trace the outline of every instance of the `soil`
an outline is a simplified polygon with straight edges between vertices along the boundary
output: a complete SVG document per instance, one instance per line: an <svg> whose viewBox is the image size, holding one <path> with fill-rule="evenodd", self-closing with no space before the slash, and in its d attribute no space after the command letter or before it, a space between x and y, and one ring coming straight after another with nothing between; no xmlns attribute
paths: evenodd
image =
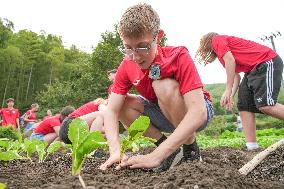
<svg viewBox="0 0 284 189"><path fill-rule="evenodd" d="M284 148L279 149L268 157L247 176L240 175L237 170L254 157L258 152L249 152L244 150L228 148L216 148L202 151L203 162L197 162L183 163L167 171L160 173L156 173L148 170L132 170L126 169L118 171L113 169L102 172L96 168L106 159L104 158L91 158L87 159L81 174L88 188L94 188L98 189L107 188L124 188L128 189L136 188L153 189L164 188L168 189L183 188L201 189L212 188L216 189L221 188L247 188L251 189L258 188L270 188L277 189L284 188ZM28 188L63 189L82 188L80 183L78 177L71 176L71 156L58 153L51 156L43 163L32 162L28 160L22 160L7 162L0 162L0 182L7 184L8 188L19 188L23 189Z"/></svg>

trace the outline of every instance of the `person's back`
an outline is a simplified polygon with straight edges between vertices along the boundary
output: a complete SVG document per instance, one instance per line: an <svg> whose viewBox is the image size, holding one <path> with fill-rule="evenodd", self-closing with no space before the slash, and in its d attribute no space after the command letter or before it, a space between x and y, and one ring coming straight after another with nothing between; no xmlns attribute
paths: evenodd
<svg viewBox="0 0 284 189"><path fill-rule="evenodd" d="M237 37L233 36L223 35L217 35L212 38L212 47L216 53L217 56L219 60L223 65L224 67L225 63L223 59L223 56L229 49L234 56L236 63L236 73L244 72L247 73L254 69L256 65L271 59L277 56L277 54L273 50L268 47L252 41Z"/></svg>
<svg viewBox="0 0 284 189"><path fill-rule="evenodd" d="M51 143L56 139L57 139L59 135L59 131L61 124L62 121L71 113L75 110L74 108L70 106L66 106L61 110L60 114L58 114L47 119L39 123L39 124L33 131L33 132L30 137L30 140L33 140L35 138L41 140L46 141L50 144Z"/></svg>
<svg viewBox="0 0 284 189"><path fill-rule="evenodd" d="M34 133L39 134L43 134L45 135L49 133L53 133L54 131L53 127L56 126L60 125L61 123L60 119L60 115L56 115L51 117L50 118L43 121L34 129Z"/></svg>
<svg viewBox="0 0 284 189"><path fill-rule="evenodd" d="M74 119L79 118L87 123L89 127L90 131L97 130L101 130L103 123L103 119L102 115L99 111L99 107L101 106L105 106L106 102L105 100L101 98L97 98L96 100L88 102L89 103L84 104L78 108L73 112L66 117L62 122L59 132L59 136L62 141L67 144L70 144L71 142L68 137L68 132L70 123L74 120Z"/></svg>

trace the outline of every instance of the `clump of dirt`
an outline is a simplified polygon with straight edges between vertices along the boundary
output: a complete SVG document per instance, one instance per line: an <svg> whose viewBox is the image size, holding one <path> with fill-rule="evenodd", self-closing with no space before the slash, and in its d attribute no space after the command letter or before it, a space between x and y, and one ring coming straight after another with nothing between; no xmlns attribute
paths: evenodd
<svg viewBox="0 0 284 189"><path fill-rule="evenodd" d="M255 156L259 152L250 152L243 150L228 148L217 148L203 151L202 150L203 162L185 162L167 171L161 173L157 173L149 170L136 170L124 169L119 171L112 168L104 172L99 170L98 166L107 159L103 158L93 158L87 159L81 174L88 188L94 188L98 189L107 188L139 188L150 189L167 188L171 189L180 188L192 188L196 189L207 188L269 188L284 188L283 173L283 148L273 154L268 158L248 176L243 176L238 173L238 169ZM45 162L41 163L32 162L28 160L15 161L9 162L0 162L0 182L8 184L8 188L19 188L23 189L28 188L43 188L52 189L57 188L59 189L82 188L77 177L71 176L71 156L58 153L49 157ZM265 164L267 168L260 168ZM271 174L275 175L271 180Z"/></svg>

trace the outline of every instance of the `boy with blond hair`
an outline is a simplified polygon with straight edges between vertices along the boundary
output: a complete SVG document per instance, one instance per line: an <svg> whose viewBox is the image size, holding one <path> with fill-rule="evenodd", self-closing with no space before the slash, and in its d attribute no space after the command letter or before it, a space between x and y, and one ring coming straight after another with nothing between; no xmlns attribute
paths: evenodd
<svg viewBox="0 0 284 189"><path fill-rule="evenodd" d="M217 58L226 70L227 79L226 88L220 100L221 107L231 110L234 104L233 98L238 90L238 109L240 113L243 129L247 143L246 144L248 150L253 150L259 147L256 141L256 130L255 113L263 113L279 119L284 120L284 105L277 103L277 99L281 86L283 67L283 62L279 55L273 50L268 47L249 40L233 36L225 35L220 35L214 32L210 32L203 36L200 42L200 46L196 55L200 63L205 64L212 63ZM245 73L240 86L240 74L241 72Z"/></svg>
<svg viewBox="0 0 284 189"><path fill-rule="evenodd" d="M124 125L128 126L141 115L145 115L149 117L152 123L145 135L157 139L156 143L157 147L154 151L148 154L129 157L124 156L120 166L128 166L131 168L150 168L159 167L162 171L172 167L178 156L180 151L180 146L183 146L183 160L200 160L200 153L195 138L195 131L204 129L212 118L213 112L209 94L203 90L203 86L193 61L185 47L161 47L158 45L163 36L163 32L160 28L160 20L158 15L154 9L148 4L137 4L127 9L120 20L118 30L123 41L125 57L118 68L105 113L104 127L109 146L110 156L108 160L99 167L104 171L108 167L120 161L120 146L118 126L119 119ZM140 96L127 94L132 86L142 95ZM160 132L172 133L168 138Z"/></svg>

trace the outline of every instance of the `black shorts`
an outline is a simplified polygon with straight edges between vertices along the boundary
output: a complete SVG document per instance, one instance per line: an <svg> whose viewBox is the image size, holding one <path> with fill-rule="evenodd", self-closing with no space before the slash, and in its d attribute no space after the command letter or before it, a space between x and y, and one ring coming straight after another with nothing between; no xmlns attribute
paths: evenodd
<svg viewBox="0 0 284 189"><path fill-rule="evenodd" d="M277 102L277 100L281 85L283 68L283 62L280 56L276 56L276 57L268 61L262 63L258 65L249 73L245 74L239 87L238 98L238 107L239 111L247 111L257 113L261 113L259 110L260 107L269 106L274 106Z"/></svg>
<svg viewBox="0 0 284 189"><path fill-rule="evenodd" d="M62 141L67 144L71 144L71 142L68 137L68 133L69 125L73 120L75 118L69 117L67 117L62 121L59 132L59 136Z"/></svg>

